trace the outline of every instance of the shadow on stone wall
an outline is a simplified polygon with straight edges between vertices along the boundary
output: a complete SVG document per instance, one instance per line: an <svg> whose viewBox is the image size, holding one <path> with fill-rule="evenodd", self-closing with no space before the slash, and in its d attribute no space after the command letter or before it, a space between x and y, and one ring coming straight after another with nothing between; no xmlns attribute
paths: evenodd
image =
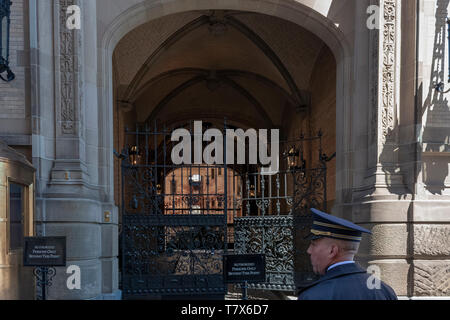
<svg viewBox="0 0 450 320"><path fill-rule="evenodd" d="M439 156L444 152L449 152L450 134L450 113L448 100L445 94L435 89L435 85L445 81L447 55L446 46L448 35L447 17L448 13L449 0L437 0L435 33L431 71L430 88L428 88L428 94L420 111L419 119L426 119L421 133L422 157L423 182L426 189L432 194L441 195L445 189L445 181L449 173L448 164L448 158ZM450 80L444 88L448 90L450 86Z"/></svg>
<svg viewBox="0 0 450 320"><path fill-rule="evenodd" d="M445 182L449 172L447 156L442 158L443 152L450 152L450 115L449 102L444 93L436 90L436 84L443 82L446 72L445 63L447 59L446 44L448 35L447 30L447 10L450 0L438 0L435 15L436 21L430 81L429 88L424 88L422 82L417 91L415 99L417 106L416 115L418 127L415 138L419 143L404 141L397 121L385 132L386 142L380 155L380 161L385 178L386 185L390 193L398 195L399 200L415 194L414 187L421 173L423 177L422 181L426 190L435 195L442 195L446 187ZM428 91L426 98L422 105L424 91ZM450 89L450 80L445 86L445 90ZM417 153L422 156L416 158Z"/></svg>
<svg viewBox="0 0 450 320"><path fill-rule="evenodd" d="M450 151L450 115L449 102L445 93L436 89L436 84L444 83L448 65L446 66L447 55L446 46L448 34L447 25L448 8L450 0L437 0L435 15L436 20L433 47L427 50L433 50L429 87L425 88L420 82L415 96L416 108L415 120L416 130L412 141L401 141L408 135L404 133L397 122L386 132L386 143L383 147L380 159L387 187L391 194L397 194L399 199L405 199L410 195L413 201L416 195L415 185L423 183L423 188L434 195L443 195L446 188L446 180L449 174L449 158L445 153ZM410 297L416 295L417 288L414 262L415 250L415 232L413 223L408 223L407 228L408 237L407 252L407 260L409 265L407 293ZM408 209L408 221L413 221L413 202L411 202ZM450 90L450 75L449 82L445 84L444 90ZM419 48L425 48L422 39ZM428 71L424 67L424 72Z"/></svg>

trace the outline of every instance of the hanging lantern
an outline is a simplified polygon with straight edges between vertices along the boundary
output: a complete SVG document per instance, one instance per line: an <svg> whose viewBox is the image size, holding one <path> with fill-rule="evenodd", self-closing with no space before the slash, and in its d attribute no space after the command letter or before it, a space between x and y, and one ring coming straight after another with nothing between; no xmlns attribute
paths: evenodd
<svg viewBox="0 0 450 320"><path fill-rule="evenodd" d="M293 146L288 150L290 151L285 152L285 157L287 161L287 166L289 169L290 170L294 170L298 168L298 164L300 153L298 149L294 146Z"/></svg>
<svg viewBox="0 0 450 320"><path fill-rule="evenodd" d="M130 147L128 152L131 165L136 166L139 164L141 156L139 150L137 146L133 146L131 147Z"/></svg>
<svg viewBox="0 0 450 320"><path fill-rule="evenodd" d="M157 195L161 195L162 193L162 188L161 184L157 184L156 189Z"/></svg>
<svg viewBox="0 0 450 320"><path fill-rule="evenodd" d="M10 36L10 8L13 3L9 0L0 0L0 78L4 81L9 82L15 79L14 73L10 70L9 63ZM6 72L6 75L3 74Z"/></svg>
<svg viewBox="0 0 450 320"><path fill-rule="evenodd" d="M250 195L251 197L255 197L256 193L256 189L254 184L253 183L250 187Z"/></svg>

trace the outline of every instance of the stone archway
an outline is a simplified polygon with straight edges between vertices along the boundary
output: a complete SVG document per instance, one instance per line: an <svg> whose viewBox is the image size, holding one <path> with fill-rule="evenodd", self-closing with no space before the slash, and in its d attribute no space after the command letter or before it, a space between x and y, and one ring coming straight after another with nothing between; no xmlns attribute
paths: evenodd
<svg viewBox="0 0 450 320"><path fill-rule="evenodd" d="M100 37L98 38L100 59L99 73L104 75L100 95L101 117L108 120L104 122L104 127L100 128L101 134L106 140L108 152L112 150L112 142L110 138L112 131L113 88L111 80L112 76L112 56L117 44L126 34L135 28L149 21L173 14L198 10L242 10L269 15L292 22L308 30L324 41L335 57L337 68L336 83L336 100L337 128L341 128L339 134L335 135L338 139L336 149L337 154L336 177L336 202L339 203L343 201L345 190L351 189L352 180L349 174L352 160L339 155L348 154L352 144L351 126L353 105L352 100L352 49L347 37L341 30L337 28L333 21L325 16L331 4L316 6L321 9L316 10L302 1L260 1L256 2L243 0L230 3L226 1L217 1L213 3L195 0L190 1L172 1L162 4L156 1L144 1L117 13L117 14L101 25L108 25L105 29L99 31ZM109 173L109 181L105 184L113 186L113 159L107 155Z"/></svg>
<svg viewBox="0 0 450 320"><path fill-rule="evenodd" d="M277 0L259 1L246 0L238 1L219 0L214 2L197 0L158 1L153 0L132 2L116 0L79 1L83 14L83 28L79 31L65 30L65 17L67 5L74 4L74 0L32 3L32 47L37 56L33 69L37 76L33 88L32 103L36 105L32 115L36 117L33 132L33 161L39 164L37 179L39 188L36 193L38 234L53 235L66 235L70 240L68 244L68 262L79 265L90 286L80 291L67 291L64 276L59 277L49 294L59 298L89 298L114 296L117 292L118 274L117 267L118 211L114 201L114 124L113 115L114 97L112 56L119 41L132 30L147 22L174 14L196 10L225 10L244 11L267 15L295 24L314 34L330 48L337 65L337 117L338 128L342 128L337 145L337 203L342 202L346 190L351 190L350 150L352 142L351 127L353 108L352 80L354 64L352 45L353 40L347 40L347 35L352 35L351 23L344 24L341 32L334 24L346 19L335 19L336 11L351 12L340 8L329 9L333 6L341 6L342 1L281 1ZM243 73L227 72L224 76L260 80L249 72ZM53 12L53 19L47 19L48 12ZM351 1L343 4L353 8ZM55 83L46 87L45 83ZM270 83L263 79L261 83Z"/></svg>
<svg viewBox="0 0 450 320"><path fill-rule="evenodd" d="M337 112L340 116L338 122L341 128L349 128L344 123L351 120L350 118L344 119L344 115L351 116L350 105L344 103L344 97L351 98L349 80L344 77L352 73L346 73L345 69L349 67L351 61L348 56L350 49L344 36L331 21L301 4L296 5L296 17L292 17L290 9L285 9L285 11L277 12L282 6L278 4L277 10L273 17L299 25L310 32L314 29L313 35L321 34L318 38L325 42L327 48L336 61L337 77L337 90L348 90L348 94L337 93ZM112 75L113 71L112 64L113 51L124 37L133 30L153 19L146 19L142 16L131 18L129 10L125 12L113 22L113 26L103 39L102 43L108 47L100 52L104 54L102 67L107 69L102 74ZM146 79L147 83L155 82L159 78L163 78L175 74L186 74L191 73L198 76L181 84L179 88L164 98L157 108L156 112L149 115L148 119L152 120L155 116L170 100L174 98L184 90L208 78L210 75L208 70L189 68L191 69L177 69ZM125 96L126 101L135 93L142 89L135 84L144 79L146 67L152 61L152 56L145 61L143 66L127 90ZM152 10L150 14L155 15L153 20L194 10L199 10L203 8L199 3L190 8L186 8L180 5L179 10L159 11L160 17L154 13L159 10ZM284 68L274 55L266 49L266 54L277 67L292 92L296 93L295 86ZM243 72L239 70L226 70L220 73L225 76L231 75L252 78L270 84L275 82L251 72ZM114 103L112 92L111 80L105 77L105 85L102 98L110 103L103 103L99 105L112 107ZM248 12L259 13L270 16L272 12L263 6L259 5L253 9L242 6ZM238 26L244 34L252 36L250 31L238 24ZM263 50L268 47L255 40L256 45ZM112 122L105 122L108 130L112 131ZM351 138L348 134L348 139L341 139L350 146ZM109 114L106 118L111 118L110 111L105 108L101 111ZM216 9L224 7L218 5L207 9ZM346 148L346 144L341 144L338 148ZM284 92L281 84L277 90ZM339 159L342 167L344 167L343 159ZM340 180L335 185L342 185ZM103 136L109 136L106 131ZM141 8L145 11L149 7ZM257 106L256 110L263 110ZM122 33L122 37L117 36ZM346 172L342 168L341 172ZM192 24L195 25L195 19ZM240 8L232 8L235 10Z"/></svg>

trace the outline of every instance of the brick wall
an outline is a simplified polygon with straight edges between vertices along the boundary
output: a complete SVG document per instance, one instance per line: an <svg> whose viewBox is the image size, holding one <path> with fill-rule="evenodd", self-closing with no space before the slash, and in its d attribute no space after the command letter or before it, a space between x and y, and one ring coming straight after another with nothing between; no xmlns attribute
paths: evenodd
<svg viewBox="0 0 450 320"><path fill-rule="evenodd" d="M10 56L10 67L17 77L14 81L7 83L0 80L0 138L5 139L7 143L12 144L24 145L29 144L29 139L18 139L17 134L22 136L31 134L30 115L28 94L28 90L27 75L29 71L28 19L28 2L24 0L12 0L13 4L11 8Z"/></svg>

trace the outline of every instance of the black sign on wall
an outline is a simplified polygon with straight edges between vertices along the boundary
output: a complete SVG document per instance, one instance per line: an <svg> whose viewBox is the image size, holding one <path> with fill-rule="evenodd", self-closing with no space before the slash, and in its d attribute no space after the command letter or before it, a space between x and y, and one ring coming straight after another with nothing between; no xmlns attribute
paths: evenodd
<svg viewBox="0 0 450 320"><path fill-rule="evenodd" d="M257 254L259 255L224 255L224 279L225 283L255 283L266 282L266 275L265 270L266 264L265 259L265 255Z"/></svg>
<svg viewBox="0 0 450 320"><path fill-rule="evenodd" d="M24 241L23 261L23 265L29 267L66 267L66 237L26 237Z"/></svg>

